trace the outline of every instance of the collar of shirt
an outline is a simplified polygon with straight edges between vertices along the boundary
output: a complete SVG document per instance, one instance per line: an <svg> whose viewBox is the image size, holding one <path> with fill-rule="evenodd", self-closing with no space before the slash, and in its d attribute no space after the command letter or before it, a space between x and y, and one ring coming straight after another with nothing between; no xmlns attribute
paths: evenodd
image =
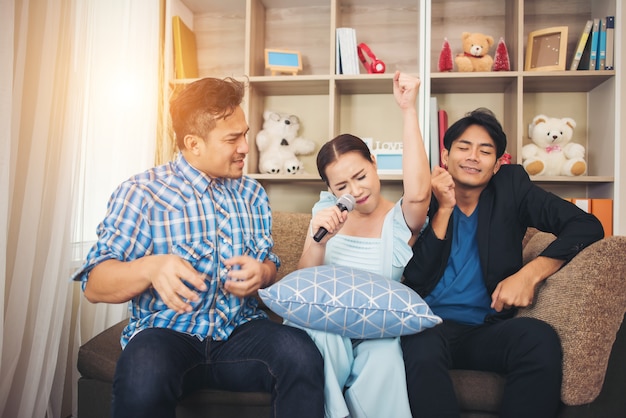
<svg viewBox="0 0 626 418"><path fill-rule="evenodd" d="M223 185L223 179L219 178L212 178L194 167L185 159L180 151L173 164L173 169L186 180L187 180L197 193L201 195L206 192L208 187L212 185Z"/></svg>

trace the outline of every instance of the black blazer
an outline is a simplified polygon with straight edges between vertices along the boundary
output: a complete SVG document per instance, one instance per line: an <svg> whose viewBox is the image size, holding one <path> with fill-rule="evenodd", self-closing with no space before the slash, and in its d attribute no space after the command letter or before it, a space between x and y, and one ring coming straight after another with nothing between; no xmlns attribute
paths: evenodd
<svg viewBox="0 0 626 418"><path fill-rule="evenodd" d="M569 261L581 250L604 236L602 225L595 216L587 213L571 203L535 185L521 165L503 165L480 195L478 207L478 225L477 240L479 248L480 262L487 291L491 294L499 282L518 271L522 266L522 241L528 227L534 227L542 231L553 233L557 238L540 255ZM451 249L451 237L454 232L451 218L445 239L439 240L435 235L430 224L426 227L413 246L413 255L404 272L404 283L411 287L423 297L427 296L434 288L443 275ZM433 195L428 215L431 219L440 206ZM509 311L497 316L511 316L515 311Z"/></svg>

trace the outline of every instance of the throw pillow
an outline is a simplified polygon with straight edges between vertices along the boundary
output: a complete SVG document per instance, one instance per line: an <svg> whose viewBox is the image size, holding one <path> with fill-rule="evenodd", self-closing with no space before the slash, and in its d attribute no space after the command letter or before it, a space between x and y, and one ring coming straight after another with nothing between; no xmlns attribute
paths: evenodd
<svg viewBox="0 0 626 418"><path fill-rule="evenodd" d="M294 271L275 284L259 291L259 295L268 308L286 320L297 326L340 334L346 337L358 339L385 338L417 333L440 323L442 319L433 314L429 307L417 293L402 283L386 279L380 275L352 268L329 265L323 265Z"/></svg>

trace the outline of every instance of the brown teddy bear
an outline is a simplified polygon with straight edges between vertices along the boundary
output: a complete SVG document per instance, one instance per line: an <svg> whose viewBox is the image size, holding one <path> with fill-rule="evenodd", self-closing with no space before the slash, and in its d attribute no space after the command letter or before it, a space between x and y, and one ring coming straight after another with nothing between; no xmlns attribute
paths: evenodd
<svg viewBox="0 0 626 418"><path fill-rule="evenodd" d="M493 63L493 58L488 54L489 50L493 45L494 41L493 37L480 33L475 33L463 32L462 37L463 53L456 56L455 61L459 72L472 72L491 71Z"/></svg>

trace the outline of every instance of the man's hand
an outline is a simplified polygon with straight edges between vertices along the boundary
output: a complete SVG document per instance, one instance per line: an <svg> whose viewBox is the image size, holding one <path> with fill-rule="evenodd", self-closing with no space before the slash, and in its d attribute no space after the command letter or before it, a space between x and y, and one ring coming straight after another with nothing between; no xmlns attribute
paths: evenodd
<svg viewBox="0 0 626 418"><path fill-rule="evenodd" d="M492 295L492 302L491 307L500 313L503 309L508 309L512 307L525 307L532 304L536 285L536 281L532 278L524 275L520 271L500 282L496 287Z"/></svg>
<svg viewBox="0 0 626 418"><path fill-rule="evenodd" d="M433 193L439 203L439 208L444 209L452 209L456 205L455 188L454 180L448 171L441 167L435 166L433 169L431 177L431 185Z"/></svg>
<svg viewBox="0 0 626 418"><path fill-rule="evenodd" d="M525 307L532 304L536 288L538 284L560 269L564 262L564 260L555 259L542 256L538 256L526 265L516 273L506 278L497 285L492 295L492 302L491 307L498 312L513 307Z"/></svg>
<svg viewBox="0 0 626 418"><path fill-rule="evenodd" d="M152 286L158 293L165 304L170 308L179 313L190 312L192 309L191 302L195 302L199 300L198 294L184 283L183 280L196 289L203 292L207 289L203 275L194 269L190 263L180 257L175 255L168 254L166 255L157 255L147 256L142 258L141 268L145 269Z"/></svg>
<svg viewBox="0 0 626 418"><path fill-rule="evenodd" d="M456 204L455 189L454 180L448 171L441 167L437 166L433 168L431 176L431 188L439 204L438 210L431 219L431 226L434 233L438 239L444 239L446 236L448 224L454 208Z"/></svg>
<svg viewBox="0 0 626 418"><path fill-rule="evenodd" d="M114 259L106 260L95 266L89 274L89 278L85 287L85 295L91 303L124 303L151 288L155 289L168 307L180 313L187 312L192 310L191 302L197 301L199 297L196 291L205 291L207 287L202 274L195 270L191 264L177 255L169 254L165 255L151 255L142 257L132 261L125 262ZM184 284L183 279L188 285Z"/></svg>
<svg viewBox="0 0 626 418"><path fill-rule="evenodd" d="M232 268L228 274L229 278L225 284L225 289L232 294L239 297L246 297L252 295L260 289L271 284L276 274L276 267L274 263L268 260L261 262L250 256L243 255L231 258L224 263Z"/></svg>

